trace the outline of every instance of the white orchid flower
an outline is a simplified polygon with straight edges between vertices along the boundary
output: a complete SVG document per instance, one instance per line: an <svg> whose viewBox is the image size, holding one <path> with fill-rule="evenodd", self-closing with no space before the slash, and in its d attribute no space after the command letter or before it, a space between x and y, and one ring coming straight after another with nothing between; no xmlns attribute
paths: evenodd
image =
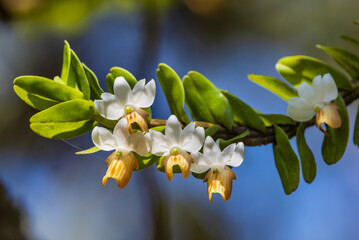
<svg viewBox="0 0 359 240"><path fill-rule="evenodd" d="M122 77L117 77L114 82L114 95L109 93L103 93L101 96L102 100L95 100L95 107L99 114L104 117L111 120L116 120L122 117L126 116L129 131L133 133L131 123L137 123L143 132L148 131L148 125L146 120L147 112L141 108L146 108L151 106L154 101L156 89L155 81L153 79L145 85L145 80L143 79L137 82L132 91L130 86L126 80Z"/></svg>
<svg viewBox="0 0 359 240"><path fill-rule="evenodd" d="M127 125L127 121L123 117L117 124L114 129L113 134L108 130L102 127L95 127L92 132L92 140L94 144L102 150L108 151L115 150L106 160L104 164L108 164L107 172L102 181L103 185L106 185L108 178L114 178L116 181L119 188L124 188L128 183L132 174L133 168L137 169L138 165L137 160L133 152L135 152L142 156L148 153L150 149L150 137L148 133L138 132L131 135L128 130Z"/></svg>
<svg viewBox="0 0 359 240"><path fill-rule="evenodd" d="M184 177L187 178L189 175L191 163L194 161L191 156L188 152L192 153L197 152L201 149L204 141L205 133L203 127L195 127L195 124L193 123L188 124L183 130L176 116L172 114L168 119L165 130L165 135L157 131L149 130L152 138L152 146L151 150L152 154L159 156L163 156L162 165L164 167L167 177L171 182L173 175L173 168L176 164L179 166Z"/></svg>
<svg viewBox="0 0 359 240"><path fill-rule="evenodd" d="M228 166L236 167L240 166L243 161L244 157L244 144L241 142L237 144L232 144L228 146L221 152L219 147L210 136L206 137L204 146L203 150L203 154L199 152L191 154L194 162L191 166L191 171L195 173L203 173L208 171L204 179L205 183L207 180L207 188L209 197L209 201L212 202L212 193L219 193L226 202L230 198L232 191L232 181L236 179L234 172Z"/></svg>
<svg viewBox="0 0 359 240"><path fill-rule="evenodd" d="M302 83L298 88L298 93L299 97L293 97L288 100L288 113L291 118L297 121L303 122L311 120L316 115L316 124L318 128L326 134L328 133L322 128L321 124L325 123L334 128L337 128L341 126L341 118L338 111L339 107L335 103L331 102L338 97L338 90L334 81L331 75L328 73L321 77L320 75L315 77L313 81L313 88L306 82Z"/></svg>

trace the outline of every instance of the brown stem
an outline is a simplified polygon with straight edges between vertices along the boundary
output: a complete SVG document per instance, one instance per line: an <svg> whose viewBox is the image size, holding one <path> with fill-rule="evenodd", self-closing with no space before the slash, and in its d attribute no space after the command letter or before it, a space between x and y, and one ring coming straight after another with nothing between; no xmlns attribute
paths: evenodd
<svg viewBox="0 0 359 240"><path fill-rule="evenodd" d="M243 143L248 146L256 146L265 145L274 142L274 127L267 127L265 134L253 129L247 127L241 126L234 126L230 132L222 126L218 125L219 128L217 132L213 137L215 139L221 138L227 140L235 137L248 130L250 135L242 139ZM357 80L353 83L354 89L350 91L340 91L340 95L342 96L344 100L346 105L350 104L354 101L359 98L359 81ZM299 121L296 125L281 125L282 129L285 131L289 138L295 137ZM166 125L167 120L157 119L152 119L151 122L152 127ZM206 129L216 124L198 121L195 121L196 126L200 126ZM315 123L314 119L307 123L307 127L314 125Z"/></svg>

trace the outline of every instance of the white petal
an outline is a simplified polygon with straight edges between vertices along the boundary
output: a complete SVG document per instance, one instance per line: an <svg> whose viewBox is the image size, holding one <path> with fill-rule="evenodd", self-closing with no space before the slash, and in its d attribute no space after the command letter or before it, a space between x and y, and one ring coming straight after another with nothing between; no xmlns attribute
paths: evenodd
<svg viewBox="0 0 359 240"><path fill-rule="evenodd" d="M92 140L95 145L102 150L108 151L116 149L117 145L117 142L115 138L112 134L111 132L104 128L96 126L93 130L92 133Z"/></svg>
<svg viewBox="0 0 359 240"><path fill-rule="evenodd" d="M96 109L99 114L104 117L111 120L116 120L123 116L124 112L122 107L118 104L114 95L107 93L103 93L100 97L104 100L95 100L94 103Z"/></svg>
<svg viewBox="0 0 359 240"><path fill-rule="evenodd" d="M203 152L204 156L210 161L212 165L214 164L218 164L220 163L221 151L219 147L210 136L207 136L205 140L205 142Z"/></svg>
<svg viewBox="0 0 359 240"><path fill-rule="evenodd" d="M303 98L309 101L312 101L314 98L314 92L311 86L306 82L303 83L299 86L297 90L298 90L298 93L299 97Z"/></svg>
<svg viewBox="0 0 359 240"><path fill-rule="evenodd" d="M244 156L244 144L241 142L237 144L233 144L233 151L231 148L229 152L228 150L228 156L226 149L230 147L228 146L222 153L222 157L224 161L225 164L234 167L238 167L243 162Z"/></svg>
<svg viewBox="0 0 359 240"><path fill-rule="evenodd" d="M316 102L322 102L324 99L325 93L324 91L322 79L320 75L317 75L313 80L313 89L315 96Z"/></svg>
<svg viewBox="0 0 359 240"><path fill-rule="evenodd" d="M324 92L324 100L325 102L329 102L335 100L338 96L338 90L333 78L332 77L329 73L328 73L323 76L322 81Z"/></svg>
<svg viewBox="0 0 359 240"><path fill-rule="evenodd" d="M295 120L303 122L312 119L315 115L314 106L303 98L295 97L293 97L288 100L288 107L287 111L290 117Z"/></svg>
<svg viewBox="0 0 359 240"><path fill-rule="evenodd" d="M130 93L131 93L131 88L128 83L125 79L124 77L117 77L114 82L114 92L116 99L117 103L123 108L125 107L128 102L128 98Z"/></svg>
<svg viewBox="0 0 359 240"><path fill-rule="evenodd" d="M180 144L182 129L180 124L176 116L175 115L171 115L167 121L165 132L166 137L171 141L172 145L176 145Z"/></svg>
<svg viewBox="0 0 359 240"><path fill-rule="evenodd" d="M150 129L150 134L152 141L151 149L151 153L158 156L162 156L166 153L170 151L171 146L171 142L161 133Z"/></svg>
<svg viewBox="0 0 359 240"><path fill-rule="evenodd" d="M137 153L142 156L146 155L149 151L150 149L151 139L150 134L143 135L145 134L141 132L138 132L131 135L127 138L127 145L133 151Z"/></svg>
<svg viewBox="0 0 359 240"><path fill-rule="evenodd" d="M182 134L182 145L181 143L182 148L188 152L198 152L202 147L204 142L205 136L205 132L203 128L204 127L199 127L195 128L195 124L194 123L190 123L183 129Z"/></svg>
<svg viewBox="0 0 359 240"><path fill-rule="evenodd" d="M139 107L144 108L149 107L153 104L155 96L156 91L156 87L155 82L153 79L146 84L148 85L143 85L145 84L145 80L144 79L139 81L138 82L135 86L131 94L131 103L136 106Z"/></svg>
<svg viewBox="0 0 359 240"><path fill-rule="evenodd" d="M127 124L127 122L126 118L121 118L116 125L114 129L113 134L115 137L118 143L118 145L124 145L126 141L126 140L130 135Z"/></svg>
<svg viewBox="0 0 359 240"><path fill-rule="evenodd" d="M191 164L191 171L197 173L202 173L210 169L210 165L208 162L208 161L202 153L197 152L190 155L193 159L194 163Z"/></svg>

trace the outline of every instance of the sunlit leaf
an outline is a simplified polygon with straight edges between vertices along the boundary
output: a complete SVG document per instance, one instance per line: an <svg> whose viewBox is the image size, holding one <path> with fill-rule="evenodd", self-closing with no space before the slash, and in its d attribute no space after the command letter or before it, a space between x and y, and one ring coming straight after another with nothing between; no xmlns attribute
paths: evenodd
<svg viewBox="0 0 359 240"><path fill-rule="evenodd" d="M88 80L90 85L90 99L94 100L97 99L101 99L101 94L104 92L100 86L97 78L95 74L84 64L82 64Z"/></svg>
<svg viewBox="0 0 359 240"><path fill-rule="evenodd" d="M275 159L275 163L280 177L282 182L283 187L286 194L290 194L298 188L300 177L300 165L299 160L297 156L291 146L288 137L284 131L278 126L274 126L275 130L275 141L276 141L273 145L273 151Z"/></svg>
<svg viewBox="0 0 359 240"><path fill-rule="evenodd" d="M68 82L69 73L70 69L71 59L71 51L69 43L65 40L65 43L63 53L63 62L61 76L62 82L63 80L65 84L69 85Z"/></svg>
<svg viewBox="0 0 359 240"><path fill-rule="evenodd" d="M322 148L322 153L323 159L328 165L333 164L339 161L342 157L346 149L349 137L349 118L346 106L344 100L340 96L334 101L339 107L339 112L342 120L342 124L340 128L332 128L329 126L327 126L327 131L329 135L324 137Z"/></svg>
<svg viewBox="0 0 359 240"><path fill-rule="evenodd" d="M185 76L183 80L183 84L185 91L185 101L188 108L191 113L193 120L198 121L204 121L208 122L221 124L228 129L231 129L233 124L233 116L229 102L226 97L222 94L218 88L206 78L198 72L191 71Z"/></svg>
<svg viewBox="0 0 359 240"><path fill-rule="evenodd" d="M330 73L334 80L338 88L349 90L353 88L350 82L344 74L338 70L320 60L311 57L299 55L297 56L290 56L282 58L277 62L276 67L277 71L281 74L283 78L293 85L294 87L298 87L301 83L306 82L311 85L314 78L319 75L323 76L325 73Z"/></svg>
<svg viewBox="0 0 359 240"><path fill-rule="evenodd" d="M226 91L222 90L221 92L225 95L229 102L231 106L234 119L234 122L242 126L246 126L264 133L266 132L266 128L264 123L263 121L255 111L247 104L235 96L230 93Z"/></svg>
<svg viewBox="0 0 359 240"><path fill-rule="evenodd" d="M304 134L306 128L305 127L305 123L300 123L298 129L297 128L296 138L297 146L302 166L302 171L304 179L307 183L311 183L314 179L316 175L316 172L317 168L314 156L312 152L306 142Z"/></svg>
<svg viewBox="0 0 359 240"><path fill-rule="evenodd" d="M18 96L23 100L29 105L39 110L43 110L48 108L58 103L75 99L82 99L83 95L80 91L65 85L43 77L35 76L20 76L14 80L14 89Z"/></svg>
<svg viewBox="0 0 359 240"><path fill-rule="evenodd" d="M114 82L117 77L124 77L129 84L131 88L131 89L136 85L137 81L135 77L128 71L125 69L118 67L114 67L110 69L110 73L106 76L106 84L108 91L109 92L113 94L113 90Z"/></svg>
<svg viewBox="0 0 359 240"><path fill-rule="evenodd" d="M321 45L317 45L317 47L321 49L327 53L329 55L342 67L347 71L352 78L355 78L359 76L359 57L356 55L346 50L340 48L323 46Z"/></svg>
<svg viewBox="0 0 359 240"><path fill-rule="evenodd" d="M48 138L57 139L63 139L75 137L83 134L92 130L97 123L93 121L95 114L95 110L93 101L81 100L72 100L66 102L60 103L52 107L38 113L33 116L30 120L30 126L33 131L41 136Z"/></svg>
<svg viewBox="0 0 359 240"><path fill-rule="evenodd" d="M288 101L289 98L298 96L297 91L293 89L283 82L275 78L268 76L249 74L248 77L250 80L263 87L277 95L286 101Z"/></svg>
<svg viewBox="0 0 359 240"><path fill-rule="evenodd" d="M138 164L139 168L136 170L141 170L151 166L152 165L157 162L160 158L159 156L154 155L150 153L146 154L145 156L141 156L135 153L134 153L136 157Z"/></svg>
<svg viewBox="0 0 359 240"><path fill-rule="evenodd" d="M250 133L249 130L247 130L245 131L239 135L233 138L227 140L219 139L218 141L220 149L224 149L231 144L240 142L243 138L247 137Z"/></svg>
<svg viewBox="0 0 359 240"><path fill-rule="evenodd" d="M185 97L184 89L180 78L174 70L165 64L159 64L159 67L156 72L163 91L165 95L172 114L176 115L178 120L186 124L190 122L188 117L184 109Z"/></svg>
<svg viewBox="0 0 359 240"><path fill-rule="evenodd" d="M80 155L88 154L92 154L97 152L101 150L101 149L96 146L93 147L85 150L84 150L76 152L75 154Z"/></svg>
<svg viewBox="0 0 359 240"><path fill-rule="evenodd" d="M82 64L77 56L73 50L70 50L71 54L71 58L69 72L68 76L67 85L68 85L74 88L78 88L84 95L84 99L90 99L90 86Z"/></svg>

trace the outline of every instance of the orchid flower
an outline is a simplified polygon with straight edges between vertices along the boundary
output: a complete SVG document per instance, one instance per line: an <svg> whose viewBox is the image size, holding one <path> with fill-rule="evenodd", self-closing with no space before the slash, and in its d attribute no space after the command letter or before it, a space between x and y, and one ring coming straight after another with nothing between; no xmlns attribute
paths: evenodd
<svg viewBox="0 0 359 240"><path fill-rule="evenodd" d="M316 124L318 128L326 134L328 133L322 128L321 124L325 123L333 128L337 128L341 126L341 119L340 115L338 111L339 107L335 103L331 102L338 97L338 90L332 77L329 73L321 77L320 75L315 77L313 81L313 88L306 82L302 83L298 88L298 93L299 97L293 97L289 99L288 113L291 118L297 121L303 122L311 120L316 115Z"/></svg>
<svg viewBox="0 0 359 240"><path fill-rule="evenodd" d="M114 95L109 93L103 93L101 96L102 100L95 100L95 107L99 114L104 117L111 120L116 120L125 116L126 116L129 131L133 133L131 123L137 123L141 130L145 132L148 131L148 125L146 120L147 112L141 108L150 107L153 103L155 98L156 86L154 80L149 81L145 86L145 80L143 79L137 82L132 91L130 86L126 80L122 77L117 77L114 82Z"/></svg>
<svg viewBox="0 0 359 240"><path fill-rule="evenodd" d="M108 166L106 174L103 178L102 182L105 187L108 178L114 178L116 181L119 188L124 188L128 183L132 174L133 168L137 169L138 165L137 160L133 152L143 156L149 152L150 146L150 137L148 133L138 132L131 135L128 130L127 125L127 121L123 117L116 125L114 129L113 134L108 130L102 127L95 127L92 132L92 140L95 145L102 150L108 151L115 150L106 160L105 162Z"/></svg>
<svg viewBox="0 0 359 240"><path fill-rule="evenodd" d="M197 152L201 149L204 141L205 133L203 127L195 127L195 124L193 123L188 124L183 130L176 116L172 114L168 119L165 130L165 135L157 131L149 130L152 138L152 154L159 156L163 156L162 165L164 167L167 177L171 182L173 175L173 167L178 164L184 177L187 178L189 175L191 163L194 161L191 156L188 152L192 153Z"/></svg>
<svg viewBox="0 0 359 240"><path fill-rule="evenodd" d="M212 202L212 193L219 193L226 202L230 198L232 191L232 181L236 179L234 172L228 166L236 167L240 166L243 161L244 157L244 144L241 142L237 144L232 144L228 146L221 152L219 147L210 136L206 137L204 146L203 150L203 154L199 152L192 154L194 162L191 166L191 171L195 173L203 173L208 171L204 179L205 183L207 180L207 188L209 197L209 201Z"/></svg>

